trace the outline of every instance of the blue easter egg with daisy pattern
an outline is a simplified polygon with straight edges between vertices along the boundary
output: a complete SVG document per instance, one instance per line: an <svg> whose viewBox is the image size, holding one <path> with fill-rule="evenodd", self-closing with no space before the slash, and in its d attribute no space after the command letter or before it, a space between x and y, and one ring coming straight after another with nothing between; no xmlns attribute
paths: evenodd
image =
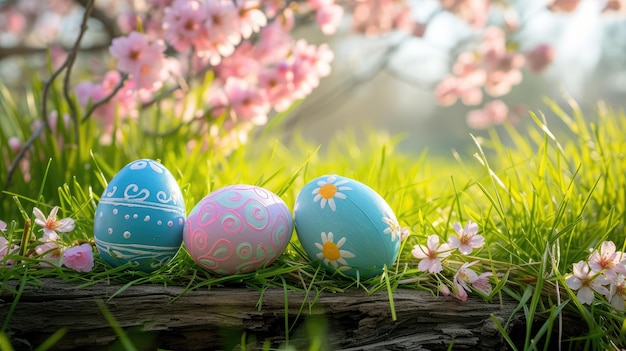
<svg viewBox="0 0 626 351"><path fill-rule="evenodd" d="M294 207L294 220L297 236L302 246L311 260L320 262L326 269L332 272L338 271L352 277L368 278L381 274L385 266L389 268L393 265L399 253L402 230L393 211L384 199L367 185L352 179L336 175L327 175L315 179L306 184L298 194Z"/></svg>
<svg viewBox="0 0 626 351"><path fill-rule="evenodd" d="M158 162L150 159L141 159L130 163L120 170L111 180L102 195L95 212L94 225L95 243L101 258L114 268L130 262L133 269L149 272L157 269L172 259L178 251L182 243L184 226L186 217L186 210L181 191L176 181L168 169Z"/></svg>

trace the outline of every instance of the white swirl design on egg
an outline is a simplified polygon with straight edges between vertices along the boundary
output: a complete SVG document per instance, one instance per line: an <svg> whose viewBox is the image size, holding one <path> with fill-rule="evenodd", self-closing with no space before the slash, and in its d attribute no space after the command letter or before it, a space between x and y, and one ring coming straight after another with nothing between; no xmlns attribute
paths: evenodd
<svg viewBox="0 0 626 351"><path fill-rule="evenodd" d="M149 190L144 188L144 189L139 190L139 186L136 184L129 184L126 188L124 192L124 199L131 200L141 200L141 201L145 200L150 196L150 192Z"/></svg>
<svg viewBox="0 0 626 351"><path fill-rule="evenodd" d="M129 168L132 170L139 170L143 169L147 166L147 162L144 160L138 160L130 165Z"/></svg>
<svg viewBox="0 0 626 351"><path fill-rule="evenodd" d="M180 247L176 246L158 246L135 244L122 244L106 242L96 238L95 240L99 250L101 250L113 257L127 261L138 262L144 262L152 260L158 262L157 267L163 264L173 257Z"/></svg>
<svg viewBox="0 0 626 351"><path fill-rule="evenodd" d="M168 194L167 193L163 191L159 191L156 195L156 199L161 203L168 203L173 201L174 200L172 196L168 196ZM175 200L174 203L176 203Z"/></svg>
<svg viewBox="0 0 626 351"><path fill-rule="evenodd" d="M161 165L155 161L151 160L139 160L131 164L129 168L132 170L140 170L145 169L148 165L155 172L160 174L164 173L164 166Z"/></svg>
<svg viewBox="0 0 626 351"><path fill-rule="evenodd" d="M158 163L153 161L149 161L149 164L153 171L160 174L164 172L163 170L163 166L159 164Z"/></svg>
<svg viewBox="0 0 626 351"><path fill-rule="evenodd" d="M117 186L113 186L111 190L111 191L108 192L107 191L105 196L109 197L113 197L113 196L117 190Z"/></svg>
<svg viewBox="0 0 626 351"><path fill-rule="evenodd" d="M181 216L185 216L185 209L178 205L161 203L151 202L147 201L147 195L143 198L132 198L128 197L122 198L101 198L100 204L107 205L129 207L142 208L156 210L168 213L173 213ZM146 216L148 217L143 219L144 221L149 221L151 216ZM115 215L117 213L117 209L113 209ZM146 192L148 191L144 189Z"/></svg>

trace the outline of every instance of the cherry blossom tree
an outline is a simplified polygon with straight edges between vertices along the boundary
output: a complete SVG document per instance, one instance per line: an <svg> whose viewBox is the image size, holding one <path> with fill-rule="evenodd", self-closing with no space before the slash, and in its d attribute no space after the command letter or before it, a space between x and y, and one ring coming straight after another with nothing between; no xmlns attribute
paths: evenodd
<svg viewBox="0 0 626 351"><path fill-rule="evenodd" d="M453 17L465 30L466 35L449 50L450 65L448 73L432 86L433 99L442 106L461 104L483 107L467 113L467 124L473 128L484 128L518 118L519 107L509 107L500 99L522 82L526 74L542 74L559 53L549 42L543 42L527 48L518 36L528 19L520 16L516 1L474 0L135 0L119 1L63 0L9 0L0 4L0 60L26 56L29 66L38 63L45 70L50 62L52 73L47 81L48 88L57 77L64 74L63 89L71 111L62 118L79 138L76 125L89 119L97 120L102 129L101 141L110 144L117 123L134 123L148 110L164 104L181 116L174 124L193 126L199 138L190 141L188 146L204 145L219 146L226 152L245 140L252 129L265 124L274 114L287 111L294 103L307 97L331 71L334 53L327 44L314 45L295 35L298 26L314 23L320 33L330 36L346 29L366 37L397 35L421 40L433 30L432 24L443 16ZM546 0L536 11L566 15L576 10L582 0ZM50 118L59 112L47 110L48 90L44 89L40 124L33 129L36 136L51 127ZM31 140L12 140L12 150L18 150L10 170L23 166ZM387 63L403 46L402 40L391 43L376 70L390 69ZM602 13L623 14L626 4L624 0L604 0ZM205 103L195 105L184 96L199 89ZM355 89L358 82L338 89Z"/></svg>

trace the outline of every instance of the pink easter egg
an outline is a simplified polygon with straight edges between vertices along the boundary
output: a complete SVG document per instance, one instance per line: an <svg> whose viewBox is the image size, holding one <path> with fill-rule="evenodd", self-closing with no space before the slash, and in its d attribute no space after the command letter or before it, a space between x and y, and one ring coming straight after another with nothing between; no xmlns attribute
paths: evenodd
<svg viewBox="0 0 626 351"><path fill-rule="evenodd" d="M250 272L273 263L284 251L290 240L293 230L293 224L291 212L281 198L268 190L257 186L239 184L225 187L212 192L197 203L188 216L183 232L183 238L186 249L198 265L211 272L226 275Z"/></svg>

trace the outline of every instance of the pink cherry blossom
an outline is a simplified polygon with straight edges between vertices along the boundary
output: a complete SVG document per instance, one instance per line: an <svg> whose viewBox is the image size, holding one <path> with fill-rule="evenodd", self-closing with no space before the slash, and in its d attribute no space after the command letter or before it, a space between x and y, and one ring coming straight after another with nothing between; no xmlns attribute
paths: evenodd
<svg viewBox="0 0 626 351"><path fill-rule="evenodd" d="M577 290L577 297L582 304L592 304L594 297L594 291L606 296L610 292L605 286L610 284L610 280L603 275L591 272L589 265L585 261L581 260L573 265L573 274L566 278L566 283L569 288L573 290Z"/></svg>
<svg viewBox="0 0 626 351"><path fill-rule="evenodd" d="M37 246L35 249L36 254L39 255L40 265L44 267L61 266L63 257L61 248L59 246L56 241L49 240Z"/></svg>
<svg viewBox="0 0 626 351"><path fill-rule="evenodd" d="M144 65L151 65L163 58L163 54L165 50L165 46L163 42L159 40L155 41L150 41L147 35L134 31L125 37L120 37L113 39L109 51L113 57L118 59L117 65L118 69L124 72L133 74L141 71Z"/></svg>
<svg viewBox="0 0 626 351"><path fill-rule="evenodd" d="M460 223L456 222L454 224L454 229L457 235L450 236L448 240L449 247L452 249L458 248L459 252L466 255L471 253L474 248L481 248L484 244L484 237L477 234L478 230L478 225L472 221L468 221L465 227L463 228Z"/></svg>
<svg viewBox="0 0 626 351"><path fill-rule="evenodd" d="M374 35L388 32L396 29L410 32L411 28L410 22L412 22L410 17L411 9L409 5L404 1L382 0L363 0L356 2L352 15L353 27L355 31L369 35Z"/></svg>
<svg viewBox="0 0 626 351"><path fill-rule="evenodd" d="M117 66L119 70L130 74L132 80L136 83L136 87L140 89L155 90L160 88L163 80L166 78L164 52L166 48L163 40L150 40L146 34L140 33L133 31L126 37L120 37L113 39L109 51L114 57L118 59Z"/></svg>
<svg viewBox="0 0 626 351"><path fill-rule="evenodd" d="M501 96L509 93L512 87L521 83L523 77L520 70L525 62L524 56L518 53L506 52L500 55L492 55L487 57L486 80L484 86L485 91L492 96Z"/></svg>
<svg viewBox="0 0 626 351"><path fill-rule="evenodd" d="M485 83L486 77L486 72L482 67L481 63L478 59L479 56L475 53L471 52L462 52L457 58L452 70L459 78L466 80L467 83L475 86L479 86Z"/></svg>
<svg viewBox="0 0 626 351"><path fill-rule="evenodd" d="M319 85L320 78L330 75L331 69L330 64L334 58L334 55L326 43L318 46L308 44L304 39L298 40L293 48L293 61L291 65L291 71L293 75L292 81L295 90L294 95L297 98L302 98L311 93L311 91Z"/></svg>
<svg viewBox="0 0 626 351"><path fill-rule="evenodd" d="M626 277L622 274L618 274L615 278L611 280L609 291L608 295L606 297L615 308L621 311L625 310L626 290Z"/></svg>
<svg viewBox="0 0 626 351"><path fill-rule="evenodd" d="M229 102L228 98L225 93L224 90L216 87L212 87L208 90L207 94L209 97L209 104L211 111L211 115L215 117L219 117L224 115L227 111L227 107L229 106Z"/></svg>
<svg viewBox="0 0 626 351"><path fill-rule="evenodd" d="M509 114L509 110L506 104L500 100L495 100L485 104L484 109L474 110L470 111L467 115L467 123L469 127L476 129L485 129L491 127L491 126L500 124L507 120Z"/></svg>
<svg viewBox="0 0 626 351"><path fill-rule="evenodd" d="M19 245L11 244L9 242L4 236L0 235L0 261L4 261L5 257L10 254L16 253L19 249ZM4 231L6 227L6 223L0 221L0 231ZM5 264L7 265L11 265L15 262L12 260L6 260ZM4 224L4 227L1 225Z"/></svg>
<svg viewBox="0 0 626 351"><path fill-rule="evenodd" d="M452 75L448 75L441 80L436 87L434 92L437 103L442 106L450 106L456 103L458 99L457 86L458 78Z"/></svg>
<svg viewBox="0 0 626 351"><path fill-rule="evenodd" d="M0 9L0 32L4 32L14 34L19 34L25 29L27 24L27 20L25 16L20 11L7 6L6 8Z"/></svg>
<svg viewBox="0 0 626 351"><path fill-rule="evenodd" d="M255 48L256 56L261 63L266 64L271 64L285 59L293 46L293 38L279 21L277 21L269 24L260 31L259 36L259 41L256 43Z"/></svg>
<svg viewBox="0 0 626 351"><path fill-rule="evenodd" d="M294 98L294 89L291 77L292 75L287 63L281 64L262 70L259 74L259 86L263 91L268 100L269 104L273 106L276 111L281 112L287 110L293 102Z"/></svg>
<svg viewBox="0 0 626 351"><path fill-rule="evenodd" d="M44 241L49 241L53 242L59 239L57 232L69 232L73 230L75 226L73 219L69 218L57 219L57 213L60 207L54 206L47 217L46 217L41 210L36 207L33 208L33 213L35 216L35 223L43 228L42 229L44 233Z"/></svg>
<svg viewBox="0 0 626 351"><path fill-rule="evenodd" d="M186 50L193 45L195 41L203 35L206 28L204 24L207 18L207 13L200 9L201 5L200 2L193 0L176 0L168 7L164 9L163 27L165 31L165 38L176 50L181 51Z"/></svg>
<svg viewBox="0 0 626 351"><path fill-rule="evenodd" d="M0 221L0 231L4 231L7 227L7 226L6 222L5 222L1 220Z"/></svg>
<svg viewBox="0 0 626 351"><path fill-rule="evenodd" d="M66 60L68 55L68 53L65 48L64 48L60 45L52 44L54 45L50 45L49 50L51 63L52 67L54 70L58 70Z"/></svg>
<svg viewBox="0 0 626 351"><path fill-rule="evenodd" d="M477 28L481 28L485 26L488 19L489 9L491 4L491 0L440 0L442 8L453 13L472 26Z"/></svg>
<svg viewBox="0 0 626 351"><path fill-rule="evenodd" d="M235 77L245 79L254 82L258 80L259 72L263 66L256 54L254 46L249 41L245 41L240 44L232 55L223 59L219 66L215 67L215 71L217 78L224 82L230 77Z"/></svg>
<svg viewBox="0 0 626 351"><path fill-rule="evenodd" d="M543 71L554 61L555 53L553 46L546 44L540 44L535 47L531 50L525 53L526 62L529 70L534 73L538 73Z"/></svg>
<svg viewBox="0 0 626 351"><path fill-rule="evenodd" d="M63 265L69 268L79 272L88 272L92 270L94 266L93 252L92 245L85 243L80 245L68 248L63 254Z"/></svg>
<svg viewBox="0 0 626 351"><path fill-rule="evenodd" d="M450 249L447 243L439 246L439 237L433 234L428 237L427 242L427 246L419 245L415 245L412 254L415 258L421 259L418 265L418 269L422 271L427 271L431 273L438 273L442 271L441 259L442 259L450 255Z"/></svg>
<svg viewBox="0 0 626 351"><path fill-rule="evenodd" d="M238 18L238 29L243 39L248 39L254 33L258 32L263 27L267 25L267 17L260 7L260 2L257 0L235 0Z"/></svg>
<svg viewBox="0 0 626 351"><path fill-rule="evenodd" d="M7 142L12 152L17 153L21 150L23 142L17 137L10 137Z"/></svg>
<svg viewBox="0 0 626 351"><path fill-rule="evenodd" d="M478 104L482 101L483 95L479 87L473 83L474 78L472 76L468 79L460 78L453 75L449 75L442 79L435 89L435 98L439 105L446 106L450 106L457 102L458 98L468 105L474 105Z"/></svg>
<svg viewBox="0 0 626 351"><path fill-rule="evenodd" d="M325 35L334 35L340 23L343 16L343 8L336 4L331 4L319 8L316 13L316 19L317 23L321 30Z"/></svg>
<svg viewBox="0 0 626 351"><path fill-rule="evenodd" d="M148 91L155 91L161 88L165 79L167 79L168 73L167 75L166 65L167 61L164 59L160 60L156 60L151 64L146 64L142 65L139 71L133 73L131 77L135 84L135 87L139 89L144 89Z"/></svg>
<svg viewBox="0 0 626 351"><path fill-rule="evenodd" d="M130 81L126 81L123 86L112 99L110 99L107 103L100 106L94 111L94 116L98 117L99 121L103 127L103 136L110 136L113 132L116 116L121 120L124 120L135 115L135 109L137 102L134 92L135 82ZM83 106L87 106L90 102L94 103L102 100L110 94L113 90L121 81L121 74L117 71L107 71L101 84L84 82L77 85L75 89L78 102Z"/></svg>
<svg viewBox="0 0 626 351"><path fill-rule="evenodd" d="M400 230L400 241L403 241L411 235L410 229L407 227L402 227Z"/></svg>
<svg viewBox="0 0 626 351"><path fill-rule="evenodd" d="M239 29L239 18L235 7L231 1L206 1L203 6L202 11L206 12L206 20L204 24L206 28L207 38L206 44L200 47L200 49L213 47L221 56L229 56L235 51L235 45L239 44L242 38Z"/></svg>
<svg viewBox="0 0 626 351"><path fill-rule="evenodd" d="M482 41L479 46L478 49L479 54L486 57L488 61L494 57L498 57L502 55L506 52L506 35L502 29L502 28L495 26L488 26L482 33Z"/></svg>
<svg viewBox="0 0 626 351"><path fill-rule="evenodd" d="M504 25L506 29L509 33L518 31L521 27L520 18L519 14L514 10L512 8L508 7L508 8L504 9L502 16L504 21Z"/></svg>
<svg viewBox="0 0 626 351"><path fill-rule="evenodd" d="M461 301L466 301L468 296L467 291L459 284L453 284L451 291L452 296Z"/></svg>
<svg viewBox="0 0 626 351"><path fill-rule="evenodd" d="M614 279L619 274L626 274L626 267L622 262L621 264L623 253L616 250L616 245L611 241L604 241L599 250L594 250L591 254L588 261L591 271L595 273L602 273L610 279Z"/></svg>
<svg viewBox="0 0 626 351"><path fill-rule="evenodd" d="M30 152L26 150L25 156L21 159L19 163L19 167L25 181L29 182L31 178L30 169ZM23 142L17 137L10 137L7 141L10 150L15 154L19 153L23 146ZM7 169L10 165L11 160L9 156L3 151L3 156Z"/></svg>
<svg viewBox="0 0 626 351"><path fill-rule="evenodd" d="M468 262L464 263L455 274L453 281L454 286L453 291L453 295L460 300L465 301L467 297L467 292L471 292L471 288L469 287L468 283L476 290L485 295L489 295L493 289L487 278L492 275L491 272L486 272L479 275L469 267L479 262L475 261L470 263Z"/></svg>
<svg viewBox="0 0 626 351"><path fill-rule="evenodd" d="M451 295L452 293L452 292L449 287L445 284L444 283L440 283L439 285L438 283L438 290L442 295L447 296Z"/></svg>
<svg viewBox="0 0 626 351"><path fill-rule="evenodd" d="M267 123L267 115L271 107L264 96L259 89L251 85L248 81L233 77L227 80L224 86L224 90L231 108L237 118L259 125Z"/></svg>

